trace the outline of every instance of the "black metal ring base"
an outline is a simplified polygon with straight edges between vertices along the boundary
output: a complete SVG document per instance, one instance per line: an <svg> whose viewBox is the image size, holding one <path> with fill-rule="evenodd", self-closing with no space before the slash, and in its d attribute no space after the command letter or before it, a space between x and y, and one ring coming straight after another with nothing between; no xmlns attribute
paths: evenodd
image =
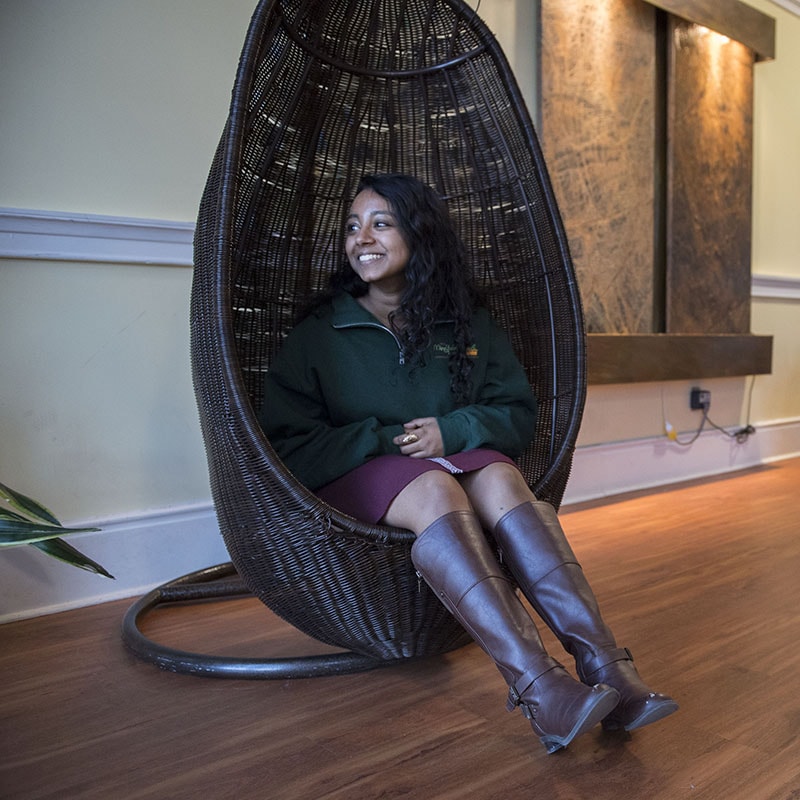
<svg viewBox="0 0 800 800"><path fill-rule="evenodd" d="M155 642L144 635L139 628L139 621L160 604L250 595L250 591L238 577L234 565L228 562L191 573L158 586L142 597L129 608L123 620L122 637L125 644L136 656L169 671L206 677L237 679L281 679L318 677L356 673L409 661L405 659L380 660L352 652L347 652L286 658L263 658L218 656L175 649ZM232 577L237 579L227 581L219 580Z"/></svg>

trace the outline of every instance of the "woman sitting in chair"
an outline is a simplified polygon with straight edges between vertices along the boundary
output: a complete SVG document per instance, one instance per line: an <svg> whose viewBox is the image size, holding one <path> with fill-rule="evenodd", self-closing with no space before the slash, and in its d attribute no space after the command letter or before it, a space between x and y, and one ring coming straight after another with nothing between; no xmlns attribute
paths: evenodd
<svg viewBox="0 0 800 800"><path fill-rule="evenodd" d="M634 729L663 718L678 708L672 698L652 692L641 680L627 650L618 647L550 504L538 502L512 459L522 453L534 435L537 402L505 335L479 305L468 277L465 250L442 201L426 184L405 175L375 175L363 177L346 221L346 258L327 291L290 335L267 376L262 424L276 451L296 477L328 503L360 520L408 529L417 535L410 554L418 573L492 660L510 687L508 708L519 706L550 753L562 748L601 721L606 729ZM575 659L579 682L546 653L535 624L505 575L483 531L492 531L502 558L531 604Z"/></svg>

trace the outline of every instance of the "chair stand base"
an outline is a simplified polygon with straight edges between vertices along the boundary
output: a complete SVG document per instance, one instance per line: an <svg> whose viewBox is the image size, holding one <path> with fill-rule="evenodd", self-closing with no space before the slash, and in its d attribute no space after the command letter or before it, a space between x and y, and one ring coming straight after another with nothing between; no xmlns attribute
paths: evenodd
<svg viewBox="0 0 800 800"><path fill-rule="evenodd" d="M347 652L286 658L264 658L219 656L180 650L156 643L141 632L138 624L150 612L162 604L228 598L251 595L250 591L239 578L232 563L228 562L191 573L158 586L142 597L128 609L123 620L122 631L123 642L134 655L163 669L178 673L217 678L278 680L350 674L408 662L413 659L377 659L353 652Z"/></svg>

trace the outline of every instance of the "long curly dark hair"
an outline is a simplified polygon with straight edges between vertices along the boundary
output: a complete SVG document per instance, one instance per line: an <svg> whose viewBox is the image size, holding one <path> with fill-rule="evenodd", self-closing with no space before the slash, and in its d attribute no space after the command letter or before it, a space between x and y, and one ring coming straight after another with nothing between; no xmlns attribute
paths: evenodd
<svg viewBox="0 0 800 800"><path fill-rule="evenodd" d="M399 306L389 319L401 321L395 328L408 363L420 366L424 352L430 344L434 322L446 320L454 324L455 351L450 355L451 391L457 404L463 405L468 402L471 385L470 376L472 364L466 353L472 343L471 316L480 299L471 277L464 244L455 228L446 205L431 187L412 176L401 174L375 174L362 176L356 193L369 188L387 200L395 216L397 224L410 252L406 273L407 285ZM332 274L327 297L344 290L356 298L365 295L370 287L353 271L346 257L337 271Z"/></svg>

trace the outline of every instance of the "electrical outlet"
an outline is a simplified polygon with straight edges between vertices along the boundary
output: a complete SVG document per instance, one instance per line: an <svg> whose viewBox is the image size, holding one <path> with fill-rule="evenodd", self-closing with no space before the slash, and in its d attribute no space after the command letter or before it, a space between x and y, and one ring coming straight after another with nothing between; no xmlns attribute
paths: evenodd
<svg viewBox="0 0 800 800"><path fill-rule="evenodd" d="M711 396L711 392L708 390L704 390L697 388L692 388L690 395L690 408L693 410L699 410L701 409L706 411L710 408Z"/></svg>

